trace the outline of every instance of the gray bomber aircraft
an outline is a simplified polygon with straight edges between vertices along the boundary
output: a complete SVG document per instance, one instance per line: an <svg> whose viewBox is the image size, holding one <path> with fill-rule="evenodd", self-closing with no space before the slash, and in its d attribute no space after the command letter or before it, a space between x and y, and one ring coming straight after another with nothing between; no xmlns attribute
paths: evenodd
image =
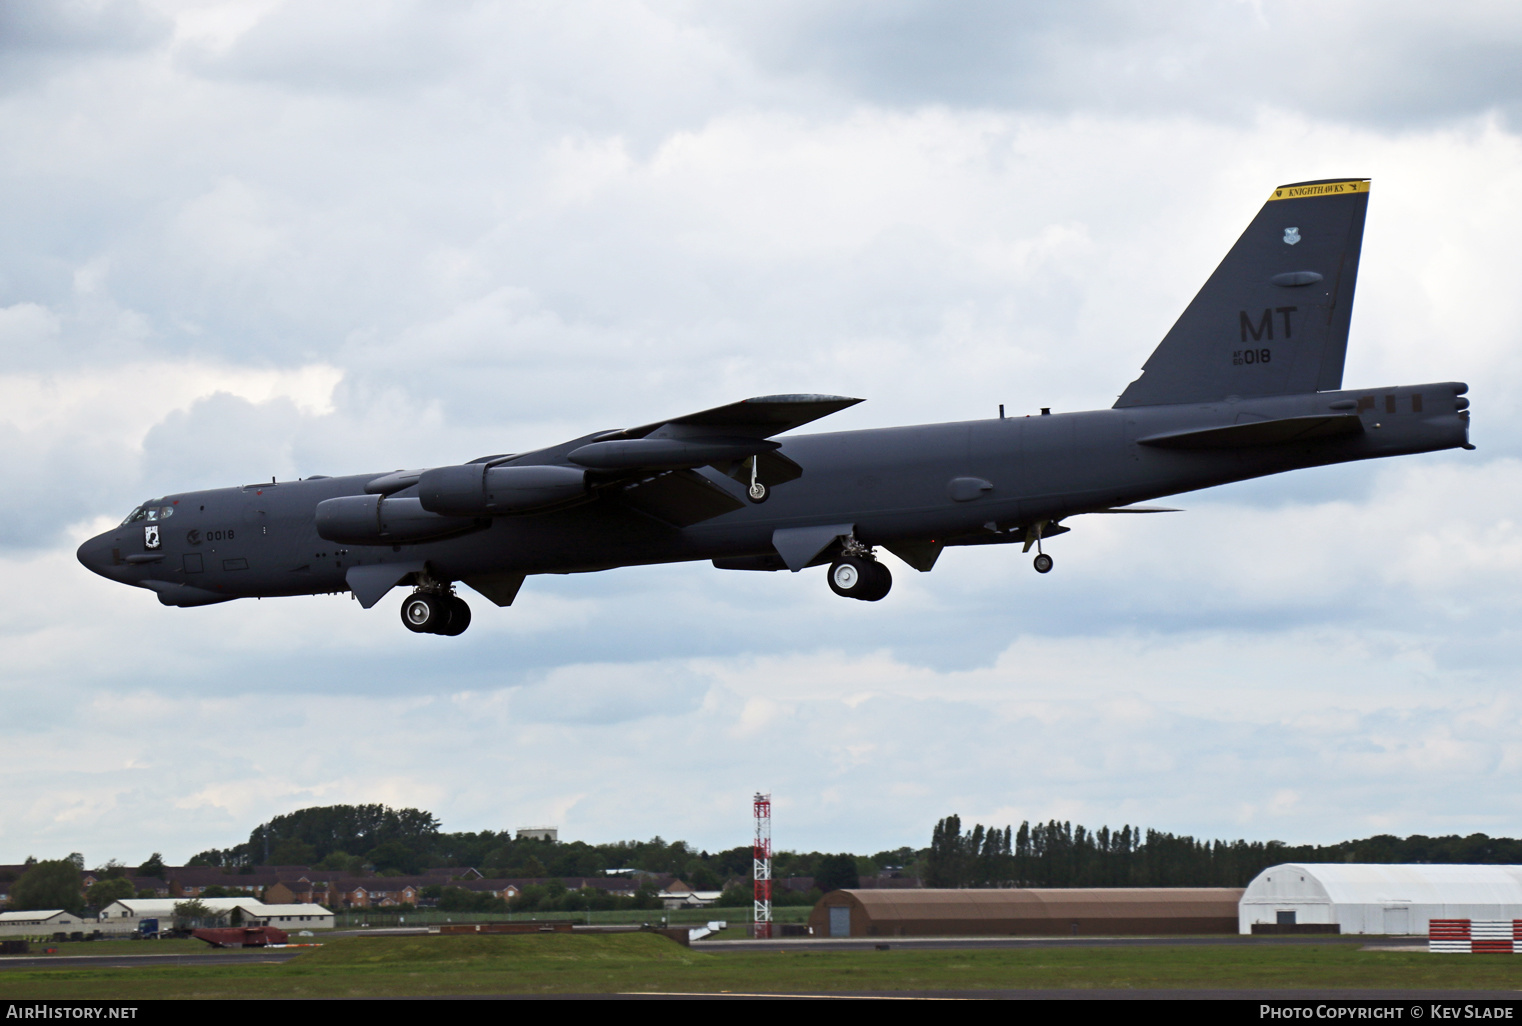
<svg viewBox="0 0 1522 1026"><path fill-rule="evenodd" d="M1171 494L1307 467L1461 447L1469 450L1467 385L1452 382L1342 391L1341 382L1369 189L1366 178L1297 183L1277 189L1111 409L964 422L776 437L861 401L826 395L769 395L630 428L597 432L546 449L430 469L308 479L166 495L140 505L117 527L83 543L77 555L87 568L110 579L150 590L166 605L190 607L240 598L351 592L367 610L398 584L414 588L401 607L402 622L413 632L458 635L470 624L470 608L453 590L460 581L501 607L511 604L526 576L704 559L720 569L770 571L828 564L828 584L838 595L875 602L890 591L891 574L873 555L879 545L920 571L929 571L946 546L1017 544L1036 549L1035 570L1051 571L1041 541L1071 530L1063 522L1080 514L1154 511L1131 505Z"/></svg>

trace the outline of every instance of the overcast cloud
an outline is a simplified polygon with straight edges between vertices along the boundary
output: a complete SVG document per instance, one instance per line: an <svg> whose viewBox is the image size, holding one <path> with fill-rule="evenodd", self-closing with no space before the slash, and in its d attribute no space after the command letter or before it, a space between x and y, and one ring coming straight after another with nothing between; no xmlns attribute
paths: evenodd
<svg viewBox="0 0 1522 1026"><path fill-rule="evenodd" d="M0 862L83 850L90 861L170 859L238 841L259 820L307 804L378 801L426 807L462 831L555 822L569 838L680 837L712 850L746 842L750 792L773 790L779 847L866 851L927 842L933 820L1129 822L1204 835L1324 842L1381 831L1518 834L1522 574L1518 244L1522 234L1522 15L1514 4L881 2L462 4L57 0L0 7L0 433L2 634ZM446 464L779 391L864 396L831 429L1109 406L1276 183L1347 175L1374 179L1346 377L1349 386L1468 380L1478 449L1295 474L1182 497L1179 515L1081 518L1052 547L1058 571L1038 578L1018 551L949 551L929 576L895 563L895 592L879 605L839 602L820 574L724 574L702 563L530 580L512 609L486 607L459 640L408 635L393 608L322 596L179 610L87 574L72 549L151 495L265 479Z"/></svg>

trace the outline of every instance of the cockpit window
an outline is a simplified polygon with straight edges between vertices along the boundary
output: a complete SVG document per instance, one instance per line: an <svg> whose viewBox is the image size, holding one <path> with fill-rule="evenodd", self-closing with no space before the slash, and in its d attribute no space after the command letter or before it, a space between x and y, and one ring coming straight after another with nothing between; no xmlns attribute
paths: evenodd
<svg viewBox="0 0 1522 1026"><path fill-rule="evenodd" d="M136 509L123 521L123 525L144 521L152 522L169 518L173 513L173 506L156 507L142 506Z"/></svg>

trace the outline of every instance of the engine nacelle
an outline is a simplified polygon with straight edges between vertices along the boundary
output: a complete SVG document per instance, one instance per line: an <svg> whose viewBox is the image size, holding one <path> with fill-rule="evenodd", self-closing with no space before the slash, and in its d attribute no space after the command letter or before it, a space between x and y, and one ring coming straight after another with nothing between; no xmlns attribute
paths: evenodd
<svg viewBox="0 0 1522 1026"><path fill-rule="evenodd" d="M315 525L318 535L329 541L345 544L384 544L421 541L453 535L475 526L474 518L441 516L425 510L417 498L388 498L378 495L341 496L323 501L316 506Z"/></svg>
<svg viewBox="0 0 1522 1026"><path fill-rule="evenodd" d="M527 512L553 507L583 497L587 492L585 470L560 466L509 466L488 468L484 465L473 464L432 469L422 474L417 487L422 508L437 514L453 516L488 516Z"/></svg>

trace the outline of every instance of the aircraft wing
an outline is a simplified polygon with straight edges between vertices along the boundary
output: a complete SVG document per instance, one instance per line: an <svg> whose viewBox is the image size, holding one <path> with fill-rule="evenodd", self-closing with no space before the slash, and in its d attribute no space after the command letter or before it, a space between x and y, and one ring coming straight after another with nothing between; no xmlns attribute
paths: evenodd
<svg viewBox="0 0 1522 1026"><path fill-rule="evenodd" d="M624 437L639 438L661 433L668 428L676 428L685 432L698 432L717 429L721 434L742 433L763 437L786 432L859 403L861 399L836 396L805 394L791 394L756 397L672 419L630 429L622 433Z"/></svg>
<svg viewBox="0 0 1522 1026"><path fill-rule="evenodd" d="M486 458L488 465L561 465L585 468L594 489L610 495L647 514L679 528L743 508L744 503L722 487L694 471L706 465L747 484L753 474L769 487L798 478L803 469L776 451L782 444L770 438L861 402L853 397L798 394L757 397L702 411L626 429L601 432L520 456Z"/></svg>

